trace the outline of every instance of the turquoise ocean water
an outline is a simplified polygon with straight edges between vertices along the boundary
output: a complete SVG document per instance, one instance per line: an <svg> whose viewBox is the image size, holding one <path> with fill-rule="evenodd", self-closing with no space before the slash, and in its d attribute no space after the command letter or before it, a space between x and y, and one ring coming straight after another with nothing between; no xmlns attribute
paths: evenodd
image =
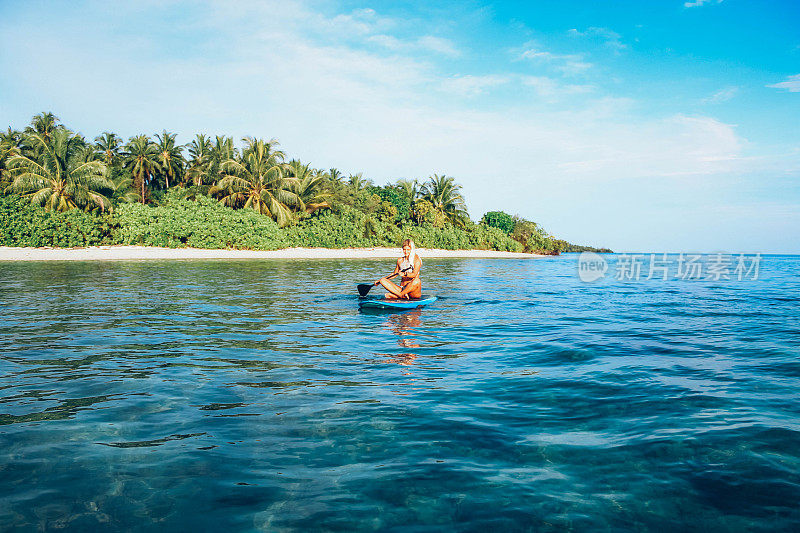
<svg viewBox="0 0 800 533"><path fill-rule="evenodd" d="M579 279L576 255L532 260L425 259L425 292L442 297L433 307L402 313L359 313L355 283L373 280L391 269L390 261L227 261L2 263L0 274L0 530L147 531L480 531L791 531L800 529L800 256L763 256L757 279L662 279L616 280L613 274L623 256L613 256L607 277L588 284Z"/></svg>

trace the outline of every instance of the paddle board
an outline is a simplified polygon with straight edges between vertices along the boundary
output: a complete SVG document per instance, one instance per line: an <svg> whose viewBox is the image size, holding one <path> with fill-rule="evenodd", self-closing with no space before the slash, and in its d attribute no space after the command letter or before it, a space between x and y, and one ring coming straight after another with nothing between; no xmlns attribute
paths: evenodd
<svg viewBox="0 0 800 533"><path fill-rule="evenodd" d="M382 309L412 309L425 306L436 301L438 297L424 295L419 299L404 300L394 299L387 299L383 298L379 299L363 299L359 301L359 308Z"/></svg>

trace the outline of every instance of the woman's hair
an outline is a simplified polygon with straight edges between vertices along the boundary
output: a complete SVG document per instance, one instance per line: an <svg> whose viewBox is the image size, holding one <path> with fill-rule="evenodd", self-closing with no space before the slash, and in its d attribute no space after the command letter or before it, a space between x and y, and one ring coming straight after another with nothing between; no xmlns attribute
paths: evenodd
<svg viewBox="0 0 800 533"><path fill-rule="evenodd" d="M402 241L401 247L410 246L411 250L409 254L409 260L413 266L415 264L416 254L415 245L412 239L409 238Z"/></svg>

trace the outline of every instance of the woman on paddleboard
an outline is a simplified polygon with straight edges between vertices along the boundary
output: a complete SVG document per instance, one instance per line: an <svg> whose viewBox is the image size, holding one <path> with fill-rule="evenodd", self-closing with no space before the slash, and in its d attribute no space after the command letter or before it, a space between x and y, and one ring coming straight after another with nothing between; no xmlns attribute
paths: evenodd
<svg viewBox="0 0 800 533"><path fill-rule="evenodd" d="M390 299L412 299L421 297L421 282L419 276L422 264L418 255L416 254L414 242L410 239L407 239L402 242L402 248L403 256L397 260L396 266L392 274L382 278L374 283L374 285L380 284L389 292L385 294L385 298ZM401 276L401 281L399 286L390 280L399 275Z"/></svg>

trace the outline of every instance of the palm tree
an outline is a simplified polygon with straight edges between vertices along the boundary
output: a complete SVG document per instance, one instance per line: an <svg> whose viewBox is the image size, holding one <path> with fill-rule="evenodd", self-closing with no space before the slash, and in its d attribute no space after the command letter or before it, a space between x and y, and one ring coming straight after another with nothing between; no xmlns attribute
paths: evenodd
<svg viewBox="0 0 800 533"><path fill-rule="evenodd" d="M185 161L182 152L183 146L176 145L175 141L177 134L168 133L165 129L161 135L156 134L158 155L158 159L160 166L160 173L164 175L166 188L169 189L169 181L171 177L174 183L177 178L182 175Z"/></svg>
<svg viewBox="0 0 800 533"><path fill-rule="evenodd" d="M222 164L228 160L235 159L238 154L234 145L234 141L232 137L216 136L211 149L211 158L210 173L213 181L217 181L221 175L222 171Z"/></svg>
<svg viewBox="0 0 800 533"><path fill-rule="evenodd" d="M332 182L336 184L340 184L343 180L343 176L342 172L335 168L330 168L329 171L329 178Z"/></svg>
<svg viewBox="0 0 800 533"><path fill-rule="evenodd" d="M23 154L28 156L32 159L37 160L41 157L42 146L31 139L35 135L39 135L44 142L51 143L53 133L59 129L64 129L64 127L58 123L59 119L53 113L47 112L43 112L32 117L30 125L25 128L22 138L21 150Z"/></svg>
<svg viewBox="0 0 800 533"><path fill-rule="evenodd" d="M0 132L0 143L5 143L17 146L21 145L22 138L22 134L18 131L13 129L9 126L5 132Z"/></svg>
<svg viewBox="0 0 800 533"><path fill-rule="evenodd" d="M11 185L11 175L8 168L8 162L13 155L18 154L21 144L21 133L8 127L7 131L0 134L0 194L6 193L5 189Z"/></svg>
<svg viewBox="0 0 800 533"><path fill-rule="evenodd" d="M64 211L75 208L87 208L97 207L104 211L112 208L110 200L102 193L106 191L114 191L114 185L108 178L108 167L102 161L86 161L85 153L87 146L83 137L64 128L58 128L51 131L47 138L39 133L29 135L26 141L40 156L36 159L18 153L12 156L9 163L15 178L11 187L13 191L29 197L32 204L45 206L46 210Z"/></svg>
<svg viewBox="0 0 800 533"><path fill-rule="evenodd" d="M326 190L325 181L327 177L325 173L321 171L311 169L309 164L304 165L300 161L292 160L288 165L288 171L289 175L297 180L295 184L295 191L300 199L299 209L311 213L317 210L330 207L328 200L332 195Z"/></svg>
<svg viewBox="0 0 800 533"><path fill-rule="evenodd" d="M135 186L135 180L130 172L113 172L112 170L110 180L114 184L115 190L112 199L116 204L121 202L126 203L133 203L139 201L140 197L140 193Z"/></svg>
<svg viewBox="0 0 800 533"><path fill-rule="evenodd" d="M410 180L406 179L399 179L396 184L399 190L401 190L406 196L411 204L418 198L419 194L419 183L417 179Z"/></svg>
<svg viewBox="0 0 800 533"><path fill-rule="evenodd" d="M464 199L460 192L461 186L455 183L454 178L442 175L440 176L435 174L429 178L429 181L422 185L420 191L422 198L428 201L453 224L459 226L463 227L468 219L468 216Z"/></svg>
<svg viewBox="0 0 800 533"><path fill-rule="evenodd" d="M117 164L120 156L120 151L122 144L122 139L114 133L105 131L102 135L95 137L95 148L102 156L107 166L111 167Z"/></svg>
<svg viewBox="0 0 800 533"><path fill-rule="evenodd" d="M134 177L134 185L140 192L140 202L145 203L146 199L145 188L152 180L155 174L160 168L160 164L158 160L158 154L156 145L145 135L139 135L131 138L125 147L125 166L130 170Z"/></svg>
<svg viewBox="0 0 800 533"><path fill-rule="evenodd" d="M123 139L114 133L106 131L95 138L94 153L103 160L109 169L109 179L114 185L114 193L111 198L115 204L120 202L129 203L133 203L139 199L139 195L134 184L134 178L131 172L123 169Z"/></svg>
<svg viewBox="0 0 800 533"><path fill-rule="evenodd" d="M220 136L215 136L215 140L212 147L212 152L220 156L223 161L230 159L233 159L237 152L236 148L234 146L234 142L232 137ZM277 141L273 139L268 143L273 143L277 145ZM242 140L248 141L249 137L247 137Z"/></svg>
<svg viewBox="0 0 800 533"><path fill-rule="evenodd" d="M59 120L53 113L47 112L43 112L34 116L31 121L31 125L26 128L24 133L28 135L39 135L44 141L49 142L51 139L54 132L58 129L63 127L58 124Z"/></svg>
<svg viewBox="0 0 800 533"><path fill-rule="evenodd" d="M195 139L187 145L189 156L185 176L196 186L202 185L206 182L209 175L209 169L211 161L211 154L212 148L210 139L203 134L197 134Z"/></svg>
<svg viewBox="0 0 800 533"><path fill-rule="evenodd" d="M362 173L358 173L354 175L350 175L348 179L349 185L357 191L359 191L371 185L372 185L372 181L368 179L363 178Z"/></svg>
<svg viewBox="0 0 800 533"><path fill-rule="evenodd" d="M82 137L83 145L80 151L80 160L84 162L89 162L96 161L100 160L100 154L97 153L94 146L88 143L87 144Z"/></svg>
<svg viewBox="0 0 800 533"><path fill-rule="evenodd" d="M287 166L283 161L284 153L272 148L278 144L276 140L266 141L247 137L242 140L247 144L240 158L230 158L221 164L222 176L218 183L209 192L213 195L219 196L222 203L233 208L251 208L276 220L282 228L292 220L291 207L301 206L301 200L294 190L297 185L297 178L287 177Z"/></svg>

